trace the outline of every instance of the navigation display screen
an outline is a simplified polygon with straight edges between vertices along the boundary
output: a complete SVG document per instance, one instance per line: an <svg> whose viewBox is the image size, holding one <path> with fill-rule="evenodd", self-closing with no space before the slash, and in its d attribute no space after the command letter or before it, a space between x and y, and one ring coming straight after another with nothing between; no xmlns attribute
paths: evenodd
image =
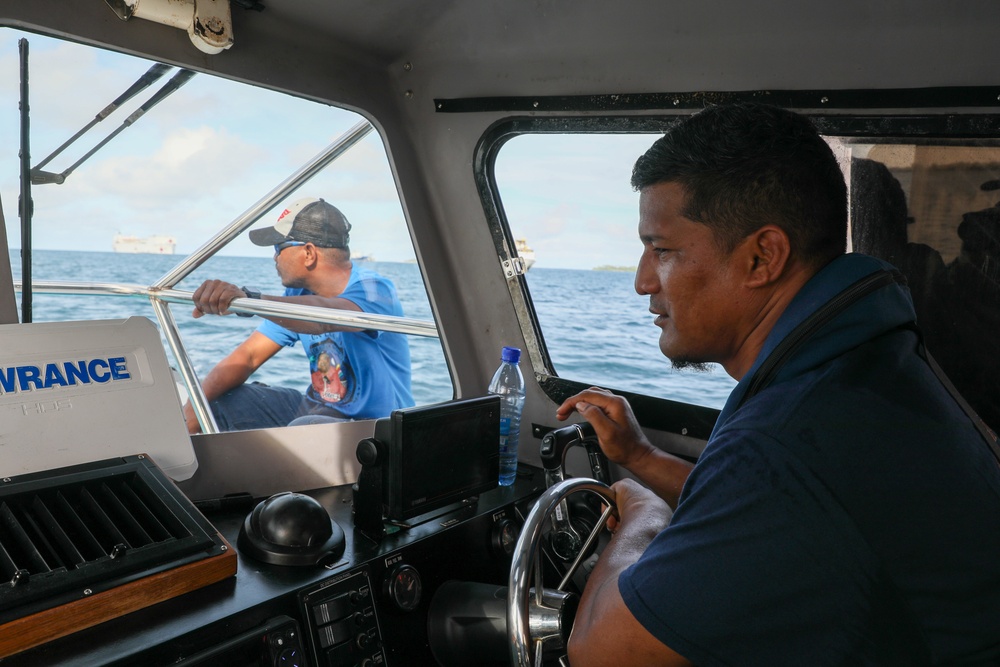
<svg viewBox="0 0 1000 667"><path fill-rule="evenodd" d="M385 469L385 498L390 519L404 520L471 497L497 486L499 473L499 397L490 396L395 411L391 416L376 423L375 438L388 447L388 460Z"/></svg>

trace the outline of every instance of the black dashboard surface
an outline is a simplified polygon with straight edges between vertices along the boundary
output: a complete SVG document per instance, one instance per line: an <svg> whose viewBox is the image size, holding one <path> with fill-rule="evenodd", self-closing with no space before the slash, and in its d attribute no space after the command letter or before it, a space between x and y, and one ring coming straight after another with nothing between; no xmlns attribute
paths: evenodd
<svg viewBox="0 0 1000 667"><path fill-rule="evenodd" d="M236 576L1 660L3 667L41 666L160 665L210 664L355 665L410 665L435 664L427 644L427 610L433 590L448 579L506 585L511 556L497 547L497 531L501 524L519 524L532 499L543 490L542 472L522 465L514 485L484 492L477 501L444 511L415 525L394 531L376 543L353 529L351 486L333 487L306 492L319 501L346 533L343 556L327 566L283 566L267 564L240 553ZM370 587L369 621L377 630L368 633L366 659L356 653L342 659L323 653L319 613L308 605L331 586L350 579L367 582ZM268 661L227 662L225 644L234 637L262 635L279 618L298 630L301 651L293 661L284 658ZM398 604L384 589L389 575L405 564L418 573L423 593L419 600ZM206 512L206 516L235 549L246 512Z"/></svg>

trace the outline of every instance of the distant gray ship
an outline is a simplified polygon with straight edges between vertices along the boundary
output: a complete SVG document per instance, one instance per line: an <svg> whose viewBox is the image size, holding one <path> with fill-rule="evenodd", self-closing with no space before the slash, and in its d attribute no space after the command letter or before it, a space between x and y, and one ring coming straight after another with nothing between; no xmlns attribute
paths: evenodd
<svg viewBox="0 0 1000 667"><path fill-rule="evenodd" d="M175 250L176 241L174 237L158 235L143 238L127 235L118 234L114 237L113 246L114 252L119 253L146 254L160 254L173 255Z"/></svg>

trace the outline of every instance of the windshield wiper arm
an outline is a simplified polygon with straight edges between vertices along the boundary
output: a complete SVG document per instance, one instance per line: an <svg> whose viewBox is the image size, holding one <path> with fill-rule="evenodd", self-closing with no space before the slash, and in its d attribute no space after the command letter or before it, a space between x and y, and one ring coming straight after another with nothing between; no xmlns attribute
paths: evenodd
<svg viewBox="0 0 1000 667"><path fill-rule="evenodd" d="M160 78L170 69L169 65L156 63L123 93L111 103L102 110L86 125L60 146L56 150L34 167L33 171L40 170L53 159L98 123L102 121L128 100Z"/></svg>
<svg viewBox="0 0 1000 667"><path fill-rule="evenodd" d="M156 64L124 93L101 112L86 126L52 154L31 170L31 181L34 185L51 183L62 184L73 171L125 129L133 124L155 105L174 92L196 74L192 70L181 69L166 83L134 112L117 128L62 173L43 172L40 168L46 164L80 136L112 112L122 103L142 90L164 74L169 66Z"/></svg>

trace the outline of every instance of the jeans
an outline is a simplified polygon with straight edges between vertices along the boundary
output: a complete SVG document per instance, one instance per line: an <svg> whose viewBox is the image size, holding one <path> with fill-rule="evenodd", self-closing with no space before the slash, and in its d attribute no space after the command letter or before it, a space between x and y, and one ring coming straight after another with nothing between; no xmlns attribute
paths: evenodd
<svg viewBox="0 0 1000 667"><path fill-rule="evenodd" d="M349 421L330 408L306 399L299 390L277 387L271 387L257 382L242 384L209 403L220 431L233 431L327 422Z"/></svg>

